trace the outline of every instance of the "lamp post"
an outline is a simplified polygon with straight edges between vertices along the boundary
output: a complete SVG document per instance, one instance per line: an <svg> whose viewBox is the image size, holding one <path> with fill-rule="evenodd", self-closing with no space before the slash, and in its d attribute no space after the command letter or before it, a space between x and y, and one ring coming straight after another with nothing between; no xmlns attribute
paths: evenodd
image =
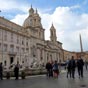
<svg viewBox="0 0 88 88"><path fill-rule="evenodd" d="M1 9L0 11L1 13Z"/></svg>
<svg viewBox="0 0 88 88"><path fill-rule="evenodd" d="M2 31L2 64L3 62L3 29Z"/></svg>
<svg viewBox="0 0 88 88"><path fill-rule="evenodd" d="M2 64L3 62L3 28L2 30ZM0 11L1 13L1 9Z"/></svg>

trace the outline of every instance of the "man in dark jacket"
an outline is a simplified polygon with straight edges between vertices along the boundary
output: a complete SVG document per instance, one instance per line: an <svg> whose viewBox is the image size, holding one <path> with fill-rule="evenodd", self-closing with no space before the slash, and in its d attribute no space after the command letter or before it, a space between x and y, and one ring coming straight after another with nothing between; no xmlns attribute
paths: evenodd
<svg viewBox="0 0 88 88"><path fill-rule="evenodd" d="M3 80L3 67L1 62L0 65L0 79Z"/></svg>
<svg viewBox="0 0 88 88"><path fill-rule="evenodd" d="M46 64L47 76L48 77L52 77L53 76L52 65L50 62L47 62Z"/></svg>
<svg viewBox="0 0 88 88"><path fill-rule="evenodd" d="M15 79L18 80L19 74L19 65L17 64L14 69L14 71Z"/></svg>
<svg viewBox="0 0 88 88"><path fill-rule="evenodd" d="M66 65L67 71L67 79L69 74L70 78L71 78L71 64L69 59L66 63L67 67Z"/></svg>
<svg viewBox="0 0 88 88"><path fill-rule="evenodd" d="M76 64L74 58L74 57L73 55L70 61L71 71L71 77L74 78L75 78L75 70Z"/></svg>
<svg viewBox="0 0 88 88"><path fill-rule="evenodd" d="M79 78L82 77L83 79L83 69L84 63L82 58L80 57L77 61L77 65Z"/></svg>

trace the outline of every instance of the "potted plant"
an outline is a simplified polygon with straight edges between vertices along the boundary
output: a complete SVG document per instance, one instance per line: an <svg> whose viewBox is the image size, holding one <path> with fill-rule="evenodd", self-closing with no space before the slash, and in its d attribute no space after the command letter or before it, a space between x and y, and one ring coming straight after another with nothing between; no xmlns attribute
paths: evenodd
<svg viewBox="0 0 88 88"><path fill-rule="evenodd" d="M9 70L6 74L6 78L9 79L10 79L10 74Z"/></svg>
<svg viewBox="0 0 88 88"><path fill-rule="evenodd" d="M24 79L25 79L25 75L26 76L24 69L21 73L21 78Z"/></svg>

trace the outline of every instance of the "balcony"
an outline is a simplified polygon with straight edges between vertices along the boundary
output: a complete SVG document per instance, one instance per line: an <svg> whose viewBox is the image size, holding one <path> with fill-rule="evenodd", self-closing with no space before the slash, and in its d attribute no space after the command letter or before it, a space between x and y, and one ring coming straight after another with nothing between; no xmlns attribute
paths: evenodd
<svg viewBox="0 0 88 88"><path fill-rule="evenodd" d="M18 52L10 51L9 50L8 54L11 55L15 56L17 53Z"/></svg>

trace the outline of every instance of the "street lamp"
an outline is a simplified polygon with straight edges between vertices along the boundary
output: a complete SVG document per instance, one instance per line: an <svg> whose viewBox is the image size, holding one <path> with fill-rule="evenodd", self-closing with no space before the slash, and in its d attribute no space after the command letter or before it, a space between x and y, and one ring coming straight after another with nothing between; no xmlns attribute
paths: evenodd
<svg viewBox="0 0 88 88"><path fill-rule="evenodd" d="M3 29L2 31L2 64L3 62Z"/></svg>
<svg viewBox="0 0 88 88"><path fill-rule="evenodd" d="M3 62L3 29L2 31L2 64ZM1 13L1 9L0 11Z"/></svg>
<svg viewBox="0 0 88 88"><path fill-rule="evenodd" d="M1 9L0 11L1 13Z"/></svg>

